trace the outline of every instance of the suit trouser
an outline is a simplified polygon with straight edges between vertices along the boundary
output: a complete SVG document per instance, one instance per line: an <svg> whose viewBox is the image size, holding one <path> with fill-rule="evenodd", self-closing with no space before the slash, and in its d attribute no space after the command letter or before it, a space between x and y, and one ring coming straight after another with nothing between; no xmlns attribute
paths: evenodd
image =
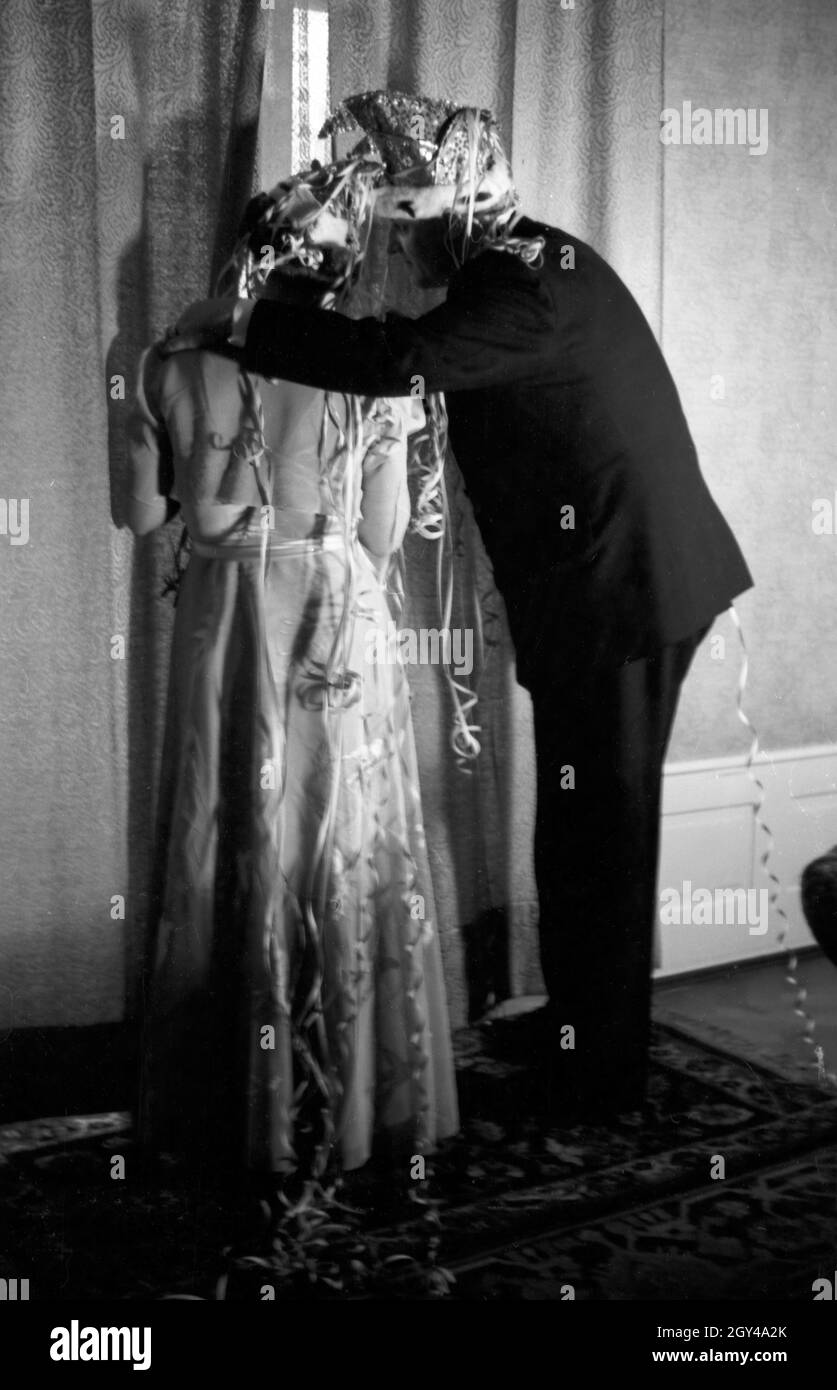
<svg viewBox="0 0 837 1390"><path fill-rule="evenodd" d="M645 1091L650 1016L652 954L656 908L662 770L682 683L704 632L610 671L575 671L572 679L533 685L537 765L535 867L540 906L540 955L554 1029L546 1069L568 1095L584 1101L604 1092L634 1098Z"/></svg>

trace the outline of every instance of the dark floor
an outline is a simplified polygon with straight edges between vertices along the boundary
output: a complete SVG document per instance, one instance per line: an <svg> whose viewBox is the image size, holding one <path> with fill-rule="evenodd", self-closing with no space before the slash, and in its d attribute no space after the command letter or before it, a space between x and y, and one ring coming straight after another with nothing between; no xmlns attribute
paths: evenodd
<svg viewBox="0 0 837 1390"><path fill-rule="evenodd" d="M837 970L814 951L799 960L797 988L786 984L787 961L778 959L656 984L654 1018L672 1030L655 1035L648 1110L601 1125L545 1126L527 1109L522 1068L486 1057L481 1030L463 1030L456 1039L464 1134L436 1157L434 1177L444 1198L445 1260L455 1272L456 1299L559 1299L567 1283L589 1300L696 1299L810 1299L815 1280L832 1275L837 1224L833 1183L837 1166L837 1074L831 1095L782 1082L814 1081L819 1066L794 1005L800 985L823 1052L819 1075L837 1073ZM254 1215L193 1180L164 1167L162 1185L116 1184L102 1201L101 1175L124 1142L136 1061L136 1042L125 1024L83 1029L19 1030L0 1046L0 1140L6 1144L0 1204L7 1248L0 1252L0 1276L18 1278L36 1268L42 1297L66 1297L71 1250L73 1288L93 1298L172 1296L213 1298L220 1250L243 1240L236 1222ZM426 1229L380 1223L395 1193L390 1175L367 1174L351 1196L360 1224L346 1237L355 1243L363 1226L375 1273L388 1250L403 1261L406 1241L427 1275ZM232 1298L251 1296L240 1279L264 1279L262 1251L255 1265L249 1244L233 1270ZM729 1183L707 1178L708 1154L729 1164ZM538 1000L516 998L504 1011L526 1010ZM379 1224L369 1233L365 1207Z"/></svg>
<svg viewBox="0 0 837 1390"><path fill-rule="evenodd" d="M654 1017L739 1057L773 1068L792 1081L816 1078L818 1068L813 1049L803 1042L804 1020L794 1012L795 989L785 982L785 957L656 983L654 999ZM138 1040L128 1025L115 1023L84 1028L20 1029L0 1041L0 1124L49 1116L84 1114L132 1108ZM837 1075L837 969L814 949L799 959L798 978L807 990L806 1011L815 1021L814 1041L823 1047L825 1069ZM537 998L511 1000L501 1011L514 1013L542 1002Z"/></svg>
<svg viewBox="0 0 837 1390"><path fill-rule="evenodd" d="M791 1081L815 1078L819 1067L813 1049L802 1040L806 1021L793 1011L798 989L786 983L786 956L765 962L749 963L700 976L680 978L656 984L654 1003L655 1018L766 1066L774 1067ZM798 957L797 981L808 992L803 1007L815 1023L814 1044L823 1047L823 1062L828 1072L837 1072L837 968L815 950Z"/></svg>
<svg viewBox="0 0 837 1390"><path fill-rule="evenodd" d="M788 983L788 957L783 956L655 982L653 1008L654 1020L680 1029L704 1041L773 1069L794 1082L822 1078L822 1066L837 1076L837 969L815 947L797 957L796 986ZM509 1000L494 1011L494 1015L511 1015L531 1010L544 1002L542 995ZM814 1024L812 1046L803 1041L807 1020L795 1011L797 1001ZM821 1060L814 1053L818 1044L824 1049ZM799 1001L800 990L807 992L804 1000Z"/></svg>

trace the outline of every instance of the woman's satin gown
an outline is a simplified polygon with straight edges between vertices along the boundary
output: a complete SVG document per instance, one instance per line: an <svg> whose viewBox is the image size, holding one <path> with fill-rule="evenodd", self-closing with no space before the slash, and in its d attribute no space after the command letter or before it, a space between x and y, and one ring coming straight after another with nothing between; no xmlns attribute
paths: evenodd
<svg viewBox="0 0 837 1390"><path fill-rule="evenodd" d="M160 792L152 917L145 976L139 1126L145 1144L259 1172L320 1171L327 1162L352 1170L366 1162L377 1146L406 1162L458 1129L458 1115L437 923L425 849L409 692L403 665L381 658L394 614L382 573L400 545L408 515L406 471L407 402L356 400L242 374L231 360L197 352L146 362L131 425L133 484L139 504L146 474L153 489L166 451L193 550L178 592Z"/></svg>

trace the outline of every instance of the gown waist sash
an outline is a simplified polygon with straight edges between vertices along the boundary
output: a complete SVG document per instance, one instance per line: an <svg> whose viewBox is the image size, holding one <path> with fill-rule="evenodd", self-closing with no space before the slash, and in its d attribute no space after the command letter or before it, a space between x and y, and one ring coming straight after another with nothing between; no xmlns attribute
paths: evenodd
<svg viewBox="0 0 837 1390"><path fill-rule="evenodd" d="M245 533L214 542L192 539L192 549L195 554L207 558L237 561L260 558L265 548L272 555L287 557L308 555L324 551L333 551L345 548L345 540L341 531L327 532L317 536L297 538L268 535L266 548L261 531Z"/></svg>

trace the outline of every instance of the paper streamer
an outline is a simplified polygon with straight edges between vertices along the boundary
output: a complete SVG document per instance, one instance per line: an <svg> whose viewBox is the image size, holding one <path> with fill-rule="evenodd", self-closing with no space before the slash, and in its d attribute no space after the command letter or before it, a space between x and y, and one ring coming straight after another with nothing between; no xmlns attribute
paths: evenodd
<svg viewBox="0 0 837 1390"><path fill-rule="evenodd" d="M418 460L419 490L410 528L423 539L436 543L436 595L442 632L449 632L453 608L454 569L450 511L445 476L447 417L443 396L433 393L426 400L427 424L425 430L415 437L413 445ZM453 726L450 738L458 769L470 775L482 748L476 736L482 729L473 719L479 695L460 679L454 679L447 661L444 665L444 675L453 702ZM484 655L482 616L478 605L476 616L478 630L476 634L480 665Z"/></svg>
<svg viewBox="0 0 837 1390"><path fill-rule="evenodd" d="M808 1065L815 1068L819 1080L825 1080L831 1085L837 1087L837 1074L826 1069L824 1049L813 1039L817 1023L806 1011L807 990L798 977L798 957L794 949L786 947L789 925L787 914L778 901L784 887L770 866L775 839L761 812L767 795L765 786L754 770L754 764L761 751L757 730L744 709L744 698L748 680L749 657L743 629L735 607L731 604L728 611L739 637L741 648L741 663L736 701L738 718L750 734L751 740L745 765L747 772L757 791L754 812L756 828L764 837L764 848L759 860L760 867L771 885L768 903L768 917L778 918L780 924L775 936L775 945L780 951L787 950L785 983L795 991L793 1006L794 1013L802 1022L801 1038L804 1044L813 1050L814 1058Z"/></svg>

